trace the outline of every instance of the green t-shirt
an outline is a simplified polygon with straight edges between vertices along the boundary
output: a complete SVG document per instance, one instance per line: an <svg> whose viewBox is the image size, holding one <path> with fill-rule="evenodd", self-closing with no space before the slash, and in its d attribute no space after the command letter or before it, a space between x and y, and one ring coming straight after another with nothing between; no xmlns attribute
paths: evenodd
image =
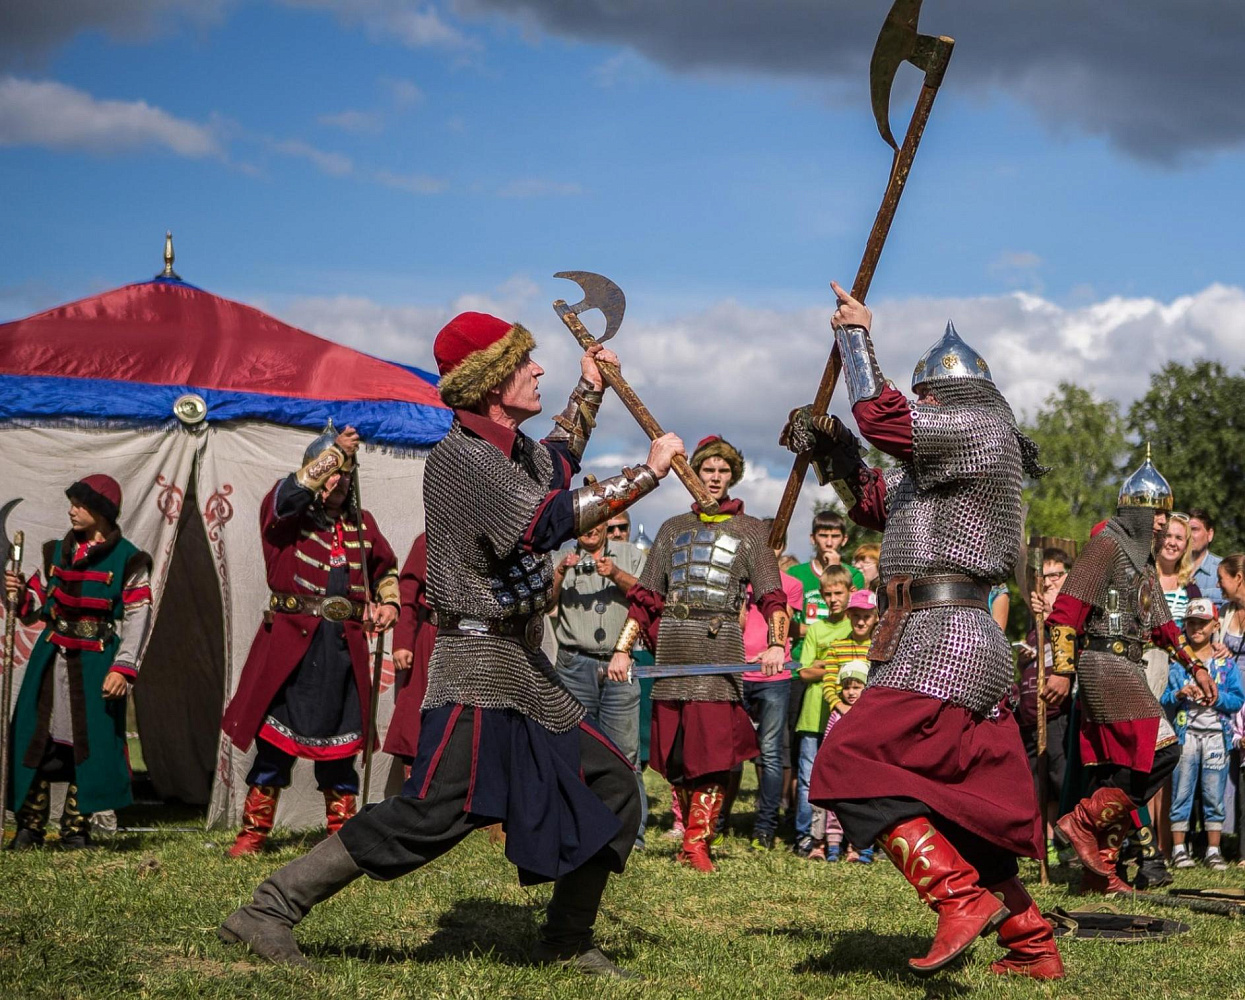
<svg viewBox="0 0 1245 1000"><path fill-rule="evenodd" d="M810 623L803 642L800 662L802 666L810 666L818 660L828 659L830 646L836 641L850 637L852 628L850 619L845 613L840 621L819 620ZM808 733L820 735L824 732L828 716L829 707L824 698L822 680L807 684L795 728L797 733Z"/></svg>
<svg viewBox="0 0 1245 1000"><path fill-rule="evenodd" d="M810 561L790 568L786 572L801 583L803 590L803 599L801 607L793 610L793 620L806 625L828 616L828 610L820 595L820 579L814 571ZM859 570L850 564L844 563L851 576L853 589L861 589L865 586L863 575ZM791 655L792 661L800 661L804 638L793 645Z"/></svg>

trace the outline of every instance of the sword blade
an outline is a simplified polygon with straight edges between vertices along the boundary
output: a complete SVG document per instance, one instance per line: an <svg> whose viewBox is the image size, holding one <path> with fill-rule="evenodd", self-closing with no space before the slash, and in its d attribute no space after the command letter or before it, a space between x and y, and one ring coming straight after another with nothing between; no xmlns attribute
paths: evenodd
<svg viewBox="0 0 1245 1000"><path fill-rule="evenodd" d="M635 664L632 668L632 677L637 679L724 674L735 674L762 669L758 663L739 663L737 664L661 664L647 665Z"/></svg>

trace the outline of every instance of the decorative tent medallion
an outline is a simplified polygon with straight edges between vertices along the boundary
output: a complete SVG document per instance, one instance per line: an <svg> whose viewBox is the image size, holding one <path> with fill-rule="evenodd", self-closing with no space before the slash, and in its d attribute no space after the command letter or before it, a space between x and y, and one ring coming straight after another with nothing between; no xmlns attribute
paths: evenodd
<svg viewBox="0 0 1245 1000"><path fill-rule="evenodd" d="M202 397L194 393L188 393L178 397L173 406L173 413L182 423L188 426L193 426L201 423L205 420L208 406Z"/></svg>

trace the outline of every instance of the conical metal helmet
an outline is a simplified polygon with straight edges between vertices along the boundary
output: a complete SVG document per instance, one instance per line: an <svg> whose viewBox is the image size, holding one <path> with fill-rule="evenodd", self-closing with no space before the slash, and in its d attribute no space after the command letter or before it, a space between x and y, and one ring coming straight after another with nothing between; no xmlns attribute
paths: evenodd
<svg viewBox="0 0 1245 1000"><path fill-rule="evenodd" d="M323 430L307 447L304 452L303 461L304 466L320 455L334 444L339 433L330 417ZM347 459L342 468L343 472L352 470L356 462L348 455Z"/></svg>
<svg viewBox="0 0 1245 1000"><path fill-rule="evenodd" d="M1145 459L1141 466L1126 478L1120 490L1117 507L1143 507L1166 511L1173 510L1173 494L1169 483L1159 472L1151 461L1150 444L1147 442Z"/></svg>
<svg viewBox="0 0 1245 1000"><path fill-rule="evenodd" d="M994 383L987 362L972 348L961 339L955 329L953 323L949 320L944 334L921 358L914 370L912 384L913 388L921 384L932 384L953 380L974 380Z"/></svg>
<svg viewBox="0 0 1245 1000"><path fill-rule="evenodd" d="M638 532L636 537L633 542L634 546L642 552L646 552L651 549L652 545L651 541L645 532L643 524L638 524Z"/></svg>

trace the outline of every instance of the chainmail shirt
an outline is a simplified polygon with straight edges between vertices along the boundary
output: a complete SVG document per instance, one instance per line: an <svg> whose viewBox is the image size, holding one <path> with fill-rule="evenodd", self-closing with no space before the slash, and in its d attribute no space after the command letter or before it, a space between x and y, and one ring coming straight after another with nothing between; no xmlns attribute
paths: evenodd
<svg viewBox="0 0 1245 1000"><path fill-rule="evenodd" d="M1138 646L1149 642L1153 631L1172 619L1152 564L1147 564L1138 572L1127 549L1113 535L1104 531L1090 540L1073 565L1061 592L1092 607L1085 624L1085 633L1092 637L1117 637ZM1082 702L1088 719L1100 723L1164 717L1163 713L1146 680L1143 664L1102 650L1082 649L1077 658L1077 677Z"/></svg>
<svg viewBox="0 0 1245 1000"><path fill-rule="evenodd" d="M720 522L703 522L694 511L672 517L662 525L650 551L638 585L664 596L666 605L659 624L656 660L659 665L705 663L737 664L745 661L741 622L746 606L746 586L750 583L757 598L783 586L763 522L742 512ZM656 680L651 694L654 700L683 701L742 701L742 682L737 674L663 678ZM695 616L680 620L673 613L679 604L690 608Z"/></svg>
<svg viewBox="0 0 1245 1000"><path fill-rule="evenodd" d="M545 497L553 474L551 457L543 446L528 450L537 478L488 442L467 431L456 421L448 435L430 452L425 471L424 494L428 559L428 603L439 616L460 616L486 621L527 617L545 612L551 595L553 575L550 555L524 552L519 543ZM517 710L553 732L564 732L576 726L586 714L581 704L566 690L546 656L517 639L486 635L452 635L439 633L431 656L424 710L451 703Z"/></svg>
<svg viewBox="0 0 1245 1000"><path fill-rule="evenodd" d="M919 577L948 573L967 574L987 586L1011 577L1021 546L1023 530L1021 504L1022 467L1021 452L1010 410L995 391L1001 406L910 403L913 439L913 460L885 472L887 517L879 563L882 588L895 573ZM983 715L994 716L1013 679L1013 658L1005 635L986 611L959 606L912 611L892 659L872 667L868 684L909 690L955 703Z"/></svg>

